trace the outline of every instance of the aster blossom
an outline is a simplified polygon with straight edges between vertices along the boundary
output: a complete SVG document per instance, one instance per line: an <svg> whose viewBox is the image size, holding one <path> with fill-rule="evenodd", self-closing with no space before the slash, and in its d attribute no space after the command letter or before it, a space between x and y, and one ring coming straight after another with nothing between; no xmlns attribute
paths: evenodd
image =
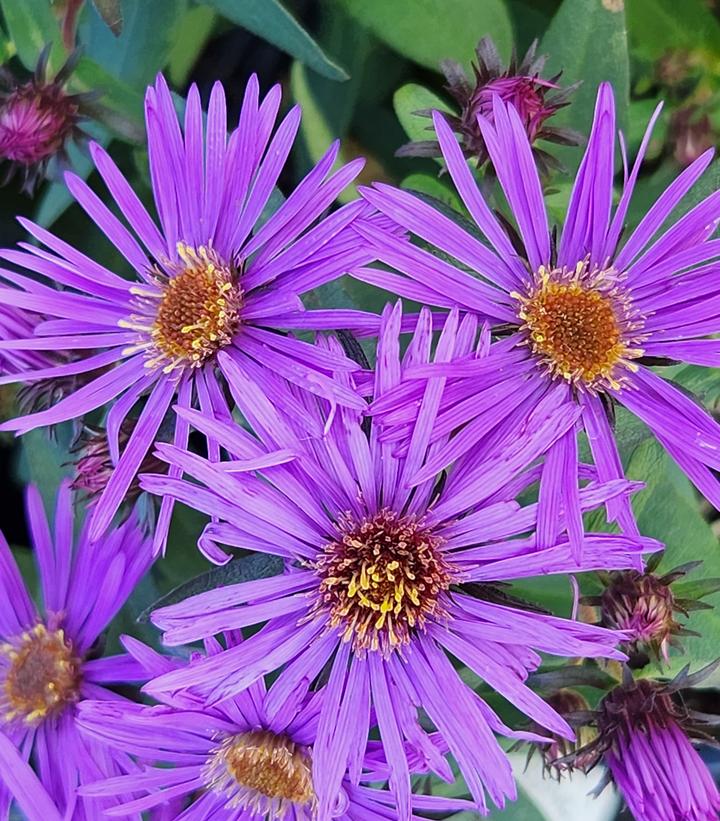
<svg viewBox="0 0 720 821"><path fill-rule="evenodd" d="M713 742L707 715L695 713L684 706L681 698L672 698L683 689L693 686L717 667L717 662L691 675L686 668L671 682L661 684L647 679L634 680L628 669L624 670L623 682L607 694L600 703L594 722L598 736L579 753L585 758L590 757L604 762L611 778L622 795L635 818L650 821L715 821L720 811L720 793L708 769L691 743L691 738Z"/></svg>
<svg viewBox="0 0 720 821"><path fill-rule="evenodd" d="M86 737L139 758L174 766L145 766L132 773L85 786L82 793L99 797L129 795L142 796L107 810L107 816L120 816L153 808L170 800L182 802L177 819L209 817L240 821L309 821L316 818L317 801L312 771L312 759L323 695L322 689L297 701L290 699L271 715L267 710L268 690L261 680L243 692L218 705L209 706L191 695L165 699L162 705L146 706L129 703L85 702L81 705L79 723ZM361 782L387 781L387 767L372 741L368 755L354 761L355 781L344 777L332 807L332 818L342 821L379 821L390 817L394 803L389 791L372 788ZM157 675L195 663L205 656L196 652L188 663L165 657L129 637L123 637L128 649L149 673ZM415 809L453 811L471 808L471 802L428 796L415 796ZM205 641L206 654L214 656L223 651L223 645L211 638ZM240 642L240 635L231 633L224 636L224 647L233 648Z"/></svg>
<svg viewBox="0 0 720 821"><path fill-rule="evenodd" d="M537 506L521 507L514 498L538 476L527 468L555 437L566 435L576 420L577 409L544 401L513 442L495 443L477 466L459 465L438 485L439 475L414 488L407 482L439 444L430 445L442 380L428 383L417 423L402 454L379 439L377 429L355 409L331 409L326 401L295 390L274 405L236 368L228 387L254 435L231 422L214 420L189 410L178 412L200 431L216 436L230 460L215 462L168 445L159 445L157 453L189 478L143 475L140 483L152 492L171 496L213 517L201 539L282 557L286 573L217 589L156 610L151 617L171 646L250 625L265 625L243 643L185 669L167 672L145 685L153 696L189 691L213 704L233 697L275 671L281 672L267 696L276 709L290 694L306 691L327 664L329 670L313 760L320 818L325 819L349 764L365 747L371 723L377 722L400 820L410 817L410 767L404 744L410 744L432 770L448 781L453 777L448 761L418 722L417 709L422 707L460 768L479 811L487 811L486 792L498 806L516 793L509 764L492 732L515 735L458 676L447 654L457 657L518 708L547 728L571 738L571 728L524 684L529 671L541 663L537 650L562 656L622 657L614 648L619 636L611 631L498 603L492 582L543 573L565 572L575 564L565 535L547 549L537 549L534 534ZM431 359L432 316L423 309L405 359L399 355L400 304L384 312L373 392L378 397L401 381L403 369ZM488 335L478 333L477 318L450 313L433 356L438 360L483 358ZM658 549L654 540L588 534L585 567L637 567L643 550ZM634 487L623 480L605 486L591 480L581 492L580 505L586 509ZM299 438L303 414L314 418L327 435Z"/></svg>
<svg viewBox="0 0 720 821"><path fill-rule="evenodd" d="M79 819L95 819L99 810L113 802L77 799L77 785L124 772L133 764L126 754L107 754L96 744L80 737L76 722L78 703L87 698L114 701L121 698L105 686L144 679L140 666L127 655L98 657L98 638L120 609L151 562L150 542L132 518L94 544L89 540L87 524L74 541L72 499L68 482L63 483L58 492L53 533L50 529L37 488L31 487L26 491L28 522L39 571L43 608L37 609L24 585L6 541L0 536L0 589L4 603L0 617L0 760L0 818L7 818L13 791L21 807L35 800L35 782L6 745L11 742L23 763L31 759L43 786L62 814Z"/></svg>
<svg viewBox="0 0 720 821"><path fill-rule="evenodd" d="M487 318L497 335L498 368L489 374L452 363L433 367L449 378L441 407L442 429L463 429L453 448L445 447L413 481L421 482L460 453L474 448L490 429L500 436L548 395L555 394L580 410L579 427L586 432L599 477L604 482L623 475L611 423L611 407L617 402L644 422L705 497L720 507L720 486L712 471L720 468L720 425L687 395L649 367L649 363L676 361L705 366L720 365L720 341L707 337L720 331L716 260L720 245L713 237L720 215L720 192L713 193L668 227L669 215L708 167L712 154L707 152L681 173L649 209L633 232L621 239L633 191L660 107L655 111L631 168L625 156L622 194L613 210L615 107L610 85L599 88L592 131L572 192L558 243L552 241L540 182L523 125L513 107L494 97L492 122L478 118L500 184L517 225L517 235L511 235L493 213L476 184L450 128L441 115L434 113L435 127L449 173L474 223L489 245L409 193L380 184L362 191L365 198L399 225L445 252L443 259L408 242L391 241L369 225L357 228L373 245L378 258L396 272L362 268L357 274L361 279L431 305L472 310ZM577 443L572 436L555 442L545 463L542 497L551 505L562 504L576 517ZM628 532L638 532L626 496L610 501L607 515ZM402 412L423 393L420 385L378 405L377 413ZM419 368L410 378L423 380L431 370Z"/></svg>
<svg viewBox="0 0 720 821"><path fill-rule="evenodd" d="M353 327L378 321L354 311L304 311L300 295L338 276L369 256L346 227L367 207L360 200L316 222L361 169L361 159L330 173L340 148L336 142L275 213L261 225L259 221L291 149L300 121L299 107L292 108L272 134L280 102L280 86L274 86L262 101L255 76L247 85L237 128L227 137L226 95L218 82L212 89L205 128L197 87L190 88L182 130L166 82L160 75L145 97L151 183L160 225L155 223L105 150L95 143L89 147L98 172L129 226L125 226L79 176L65 175L71 193L128 264L133 274L126 280L31 221L20 220L41 246L22 243L20 249L0 251L2 258L39 276L41 280L5 269L0 274L7 284L0 297L5 305L40 311L48 318L33 335L0 343L1 350L77 350L73 363L24 371L22 380L34 381L94 372L84 385L46 411L13 419L4 429L20 432L74 418L107 404L108 445L115 468L94 510L91 531L95 539L108 527L152 444L173 400L185 408L196 405L210 415L224 404L218 351L228 352L236 365L262 382L264 372L276 373L335 402L357 407L360 399L328 374L358 367L342 355L323 351L282 331L292 328ZM172 510L165 504L156 529L155 549L163 547ZM122 453L119 433L139 400L141 409ZM188 427L181 421L174 430L174 440L180 447L187 441Z"/></svg>

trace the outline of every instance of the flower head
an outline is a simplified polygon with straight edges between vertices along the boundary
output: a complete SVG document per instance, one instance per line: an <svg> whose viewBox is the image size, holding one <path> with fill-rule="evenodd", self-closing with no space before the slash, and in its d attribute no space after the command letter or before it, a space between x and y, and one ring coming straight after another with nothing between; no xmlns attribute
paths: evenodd
<svg viewBox="0 0 720 821"><path fill-rule="evenodd" d="M536 57L537 41L533 43L520 62L513 53L509 66L505 67L491 38L483 37L476 48L477 63L473 65L474 79L468 79L461 65L451 60L442 60L441 67L447 82L446 89L460 108L459 113L448 118L453 129L460 137L462 150L468 158L475 158L478 165L484 164L490 157L478 120L482 118L493 120L493 100L496 96L516 109L531 145L538 139L565 144L580 144L582 137L569 129L553 127L545 123L568 104L576 85L562 89L558 83L560 73L547 80L540 77L547 57ZM429 141L410 143L398 150L398 156L442 156L438 141ZM534 151L535 158L543 172L557 165L557 161L547 152L535 146ZM428 117L432 112L416 112Z"/></svg>
<svg viewBox="0 0 720 821"><path fill-rule="evenodd" d="M73 70L79 56L78 52L73 53L51 82L46 77L47 64L51 48L46 47L41 54L33 77L25 83L20 83L4 68L0 74L0 79L7 88L0 95L0 160L8 163L4 181L8 182L16 173L23 177L23 190L30 194L45 175L49 161L56 157L67 162L66 147L69 141L83 137L80 125L86 105L98 95L93 93L83 94L69 94L64 87Z"/></svg>
<svg viewBox="0 0 720 821"><path fill-rule="evenodd" d="M89 542L87 525L74 543L71 493L68 483L62 484L58 494L54 534L49 529L40 495L33 486L27 490L28 521L38 565L44 608L36 608L24 586L7 543L0 536L0 588L4 603L0 629L0 732L37 765L41 782L62 813L74 803L76 784L125 772L131 762L124 754L102 754L95 743L80 739L76 722L78 706L87 698L116 700L120 698L103 685L145 679L138 665L126 656L98 657L98 637L125 602L151 561L150 543L132 519L97 543ZM5 781L0 774L0 802L3 789L17 790L20 783L35 791L21 770L13 769L13 777ZM88 799L83 811L92 817L94 809L115 802L98 803ZM62 767L47 768L47 761L64 763ZM22 807L25 796L17 793L15 797ZM92 767L85 759L91 755Z"/></svg>
<svg viewBox="0 0 720 821"><path fill-rule="evenodd" d="M549 549L538 548L535 534L537 506L521 507L514 497L536 480L535 470L525 471L552 438L563 435L574 423L576 411L543 402L512 442L495 442L475 465L461 464L443 479L440 472L418 485L411 479L436 449L428 440L437 425L438 382L429 382L418 417L401 444L384 441L357 410L341 408L334 414L326 401L296 391L275 400L295 413L283 415L236 368L228 377L239 408L256 433L185 410L181 415L206 434L212 431L231 459L215 463L188 452L160 445L157 453L189 478L147 475L140 478L145 489L180 500L214 517L203 533L203 541L250 548L286 559L286 573L204 593L155 611L151 617L171 645L250 625L266 625L238 646L189 668L165 673L146 685L149 693L161 695L187 690L215 704L237 695L274 670L280 674L270 694L308 689L327 664L330 670L321 712L313 770L321 816L326 813L346 768L365 745L371 716L375 716L391 772L390 782L402 820L410 813L410 768L403 741L412 746L443 778L451 778L449 767L418 722L418 706L424 710L463 773L478 808L486 809L486 791L499 806L515 792L509 765L492 732L514 735L459 677L448 656L459 659L513 704L551 730L571 738L570 727L525 686L526 675L541 662L537 650L561 656L616 656L614 633L497 601L491 582L577 569L567 537L561 534ZM384 313L373 389L377 399L398 383L406 370L425 367L431 358L432 318L424 309L404 360L399 357L400 304ZM433 357L472 367L483 365L484 335L476 359L477 319L450 313ZM588 537L585 567L636 566L640 551L658 547L654 541L596 534ZM585 509L633 488L625 481L602 486L593 481L580 494ZM303 414L312 417L325 436L300 438ZM333 350L331 339L321 350Z"/></svg>
<svg viewBox="0 0 720 821"><path fill-rule="evenodd" d="M216 815L244 821L260 818L272 821L316 821L318 802L313 774L314 747L319 730L318 719L325 694L322 690L298 701L292 699L272 713L273 691L259 681L251 689L213 707L190 695L166 699L158 706L86 701L80 707L79 725L86 737L115 751L157 763L129 774L82 787L82 794L101 797L135 794L135 799L107 811L110 816L143 811L165 803L171 797L187 805L188 814ZM373 821L389 818L393 803L389 792L368 787L367 782L387 780L389 772L375 741L366 757L357 760L353 773L342 778L330 808L331 818L346 821L359 817ZM170 670L182 670L187 664L165 658L125 636L126 647L157 675ZM414 798L414 809L453 811L471 807L470 802L419 795ZM225 641L228 650L238 646L239 636L227 633ZM205 645L213 657L224 648L211 639ZM188 665L198 663L204 656L195 653Z"/></svg>
<svg viewBox="0 0 720 821"><path fill-rule="evenodd" d="M703 562L692 562L661 574L656 573L656 569L662 554L655 554L648 561L645 570L614 571L600 576L606 586L601 595L583 597L582 603L599 607L601 625L623 631L628 638L627 646L630 656L629 667L641 667L648 663L650 656L667 661L670 646L683 647L677 637L692 634L675 618L678 613L688 616L691 610L704 609L712 606L702 602L702 598L720 588L720 579L702 579L700 586L688 581L684 587L682 581L688 572L700 566Z"/></svg>
<svg viewBox="0 0 720 821"><path fill-rule="evenodd" d="M224 362L232 361L263 390L270 390L279 377L339 404L360 407L360 398L330 375L359 367L340 353L321 350L287 333L292 327L307 330L342 327L377 330L377 317L354 311L304 311L301 295L372 258L348 226L369 208L359 200L317 221L360 170L360 160L331 173L340 146L336 143L268 220L260 222L300 124L299 107L292 108L272 135L281 98L277 86L261 101L255 77L247 85L238 127L227 137L225 94L219 82L212 90L205 128L198 90L191 87L182 130L165 80L160 76L145 97L150 169L159 224L152 219L104 149L94 143L90 149L98 171L129 227L117 218L79 176L67 174L67 185L79 204L125 258L132 276L125 280L34 223L21 222L46 248L26 244L0 253L7 260L34 273L31 277L6 271L2 301L12 309L40 309L47 318L33 334L0 343L0 351L74 350L79 355L68 365L35 368L0 379L33 382L75 374L92 375L84 385L47 410L13 420L4 429L23 432L109 406L106 422L112 471L93 512L92 537L103 534L129 489L173 402L185 408L199 407L207 414L229 415L224 398ZM166 503L160 513L155 548L163 548L172 508ZM122 449L123 422L139 399L142 410ZM173 438L179 447L187 443L187 424L179 422ZM215 454L218 445L209 439L208 450Z"/></svg>
<svg viewBox="0 0 720 821"><path fill-rule="evenodd" d="M647 679L634 680L626 675L624 683L611 691L601 702L597 719L598 735L592 746L608 768L614 782L626 801L634 817L655 821L673 821L680 818L696 821L711 821L717 818L720 807L720 793L705 765L691 743L689 734L708 737L693 720L694 715L672 697L673 693L701 674L688 677L683 673L670 685L662 685Z"/></svg>
<svg viewBox="0 0 720 821"><path fill-rule="evenodd" d="M615 107L609 84L599 88L592 132L575 181L564 224L556 243L552 238L541 185L522 120L515 108L494 95L492 119L481 117L478 122L518 232L509 232L484 199L449 125L437 111L432 116L448 172L485 242L413 194L382 185L362 190L363 197L402 227L443 251L442 257L366 225L357 227L391 271L365 267L355 276L427 304L469 310L485 317L497 336L491 352L497 366L486 371L444 363L411 375L416 385L406 384L375 407L390 431L399 425L390 414L391 409L402 418L401 401L418 408L424 380L433 373L447 378L440 410L444 430L455 429L459 434L441 447L425 471L418 470L417 481L477 447L486 436L506 436L549 395L579 410L578 431L584 428L601 481L623 476L610 420L613 405L618 403L643 420L700 491L720 508L720 485L713 471L720 469L720 425L690 398L648 365L678 361L704 366L720 365L720 318L716 276L719 242L712 238L720 218L720 191L712 194L664 229L670 214L711 162L710 151L691 164L652 205L634 231L622 236L632 194L659 110L654 113L632 167L626 162L622 194L613 208ZM574 434L553 443L543 469L541 505L547 505L549 519L560 504L582 532L577 506L577 444ZM608 516L630 534L638 531L626 496L607 504Z"/></svg>

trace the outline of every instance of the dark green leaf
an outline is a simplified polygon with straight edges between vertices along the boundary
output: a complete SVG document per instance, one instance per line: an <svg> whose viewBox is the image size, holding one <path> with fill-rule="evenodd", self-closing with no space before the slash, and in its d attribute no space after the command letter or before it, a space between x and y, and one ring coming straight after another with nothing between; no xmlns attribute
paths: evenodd
<svg viewBox="0 0 720 821"><path fill-rule="evenodd" d="M59 25L48 0L0 0L0 4L9 36L14 43L20 60L28 70L34 70L40 53L47 44L53 44L49 59L50 70L57 70L65 60L66 54L62 41Z"/></svg>
<svg viewBox="0 0 720 821"><path fill-rule="evenodd" d="M582 85L574 95L572 104L558 113L553 119L552 125L569 125L587 134L590 129L598 84L608 80L614 88L619 127L625 129L628 121L629 71L625 17L622 2L618 0L563 0L541 42L540 53L548 55L547 73L563 71L562 82L566 84L582 81ZM555 151L569 169L577 168L582 152L576 148L563 148Z"/></svg>
<svg viewBox="0 0 720 821"><path fill-rule="evenodd" d="M320 74L334 80L346 80L348 76L344 69L323 52L320 47L285 8L276 0L213 0L209 0L209 4L230 21L261 37L292 56Z"/></svg>
<svg viewBox="0 0 720 821"><path fill-rule="evenodd" d="M95 118L125 140L133 142L143 142L145 134L143 123L143 99L142 94L120 80L88 57L81 57L71 79L71 90L78 92L86 92L98 89L103 93L95 112Z"/></svg>
<svg viewBox="0 0 720 821"><path fill-rule="evenodd" d="M122 0L123 24L122 34L118 37L109 30L105 22L90 6L80 20L79 35L84 47L84 54L117 80L140 92L153 80L157 72L164 68L174 43L177 30L187 6L187 0L157 0L153 3L146 0Z"/></svg>
<svg viewBox="0 0 720 821"><path fill-rule="evenodd" d="M444 180L436 176L432 176L428 174L411 174L400 183L402 188L417 192L433 198L441 202L455 212L461 213L464 211L464 207L453 187L447 184Z"/></svg>
<svg viewBox="0 0 720 821"><path fill-rule="evenodd" d="M111 31L117 37L122 33L123 27L123 13L121 0L92 0L93 5L102 19Z"/></svg>
<svg viewBox="0 0 720 821"><path fill-rule="evenodd" d="M69 449L73 436L73 429L71 423L64 423L51 429L43 428L30 431L21 437L21 452L18 470L19 477L23 484L34 484L39 488L48 516L53 514L57 490L61 480L70 474L72 469L70 462Z"/></svg>
<svg viewBox="0 0 720 821"><path fill-rule="evenodd" d="M283 561L278 557L257 553L235 558L225 565L214 568L190 580L179 585L143 611L136 619L140 622L147 621L151 612L156 609L178 603L189 597L220 587L269 577L280 574L283 569Z"/></svg>
<svg viewBox="0 0 720 821"><path fill-rule="evenodd" d="M342 0L344 7L360 22L395 50L418 63L437 70L442 59L454 59L469 67L478 41L484 36L491 36L502 54L508 58L512 44L512 24L503 0L484 0L480 5L474 0L414 0L410 8L406 3L383 0Z"/></svg>

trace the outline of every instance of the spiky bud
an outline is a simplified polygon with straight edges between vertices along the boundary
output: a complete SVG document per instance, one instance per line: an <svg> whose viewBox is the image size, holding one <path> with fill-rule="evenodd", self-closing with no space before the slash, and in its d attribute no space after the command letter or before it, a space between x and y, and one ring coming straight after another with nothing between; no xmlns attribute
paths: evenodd
<svg viewBox="0 0 720 821"><path fill-rule="evenodd" d="M462 148L467 158L474 158L481 167L488 159L488 154L478 123L478 116L493 121L492 102L495 95L514 106L521 118L531 144L539 139L567 145L576 145L582 141L581 135L569 129L556 128L545 124L560 109L569 104L571 94L577 86L562 88L558 83L560 73L546 80L541 76L547 56L536 57L537 41L533 43L523 59L519 63L514 53L509 65L505 67L493 42L488 36L481 40L476 48L477 63L473 65L474 79L469 79L461 65L451 60L442 61L441 68L447 81L446 89L459 107L459 113L447 118L460 137ZM437 141L429 140L410 143L399 149L398 156L441 156ZM544 150L534 147L535 156L543 174L559 164ZM419 111L419 115L428 116L431 112Z"/></svg>
<svg viewBox="0 0 720 821"><path fill-rule="evenodd" d="M0 93L0 159L7 163L3 184L18 173L22 178L22 189L31 195L39 182L46 174L49 163L55 157L64 165L67 161L67 145L70 140L80 140L83 136L80 126L86 107L99 95L95 93L81 94L69 94L64 87L80 55L74 52L52 80L46 79L47 65L50 50L47 46L40 55L34 75L28 81L20 82L4 67L0 73L0 80L6 89Z"/></svg>

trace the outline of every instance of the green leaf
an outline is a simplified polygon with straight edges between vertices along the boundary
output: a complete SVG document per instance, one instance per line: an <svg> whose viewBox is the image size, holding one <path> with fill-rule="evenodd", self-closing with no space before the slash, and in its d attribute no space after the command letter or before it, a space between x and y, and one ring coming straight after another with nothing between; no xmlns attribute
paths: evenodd
<svg viewBox="0 0 720 821"><path fill-rule="evenodd" d="M672 213L667 224L678 219L711 194L715 193L720 187L720 159L716 159L709 167L695 185Z"/></svg>
<svg viewBox="0 0 720 821"><path fill-rule="evenodd" d="M185 85L189 74L198 57L202 51L213 30L217 17L213 9L206 6L196 6L188 9L176 28L174 40L167 59L169 78L174 86L181 87Z"/></svg>
<svg viewBox="0 0 720 821"><path fill-rule="evenodd" d="M259 553L254 553L233 559L225 565L213 568L192 579L181 584L155 602L138 616L138 622L144 622L148 620L151 612L156 609L178 603L189 597L221 587L270 577L282 573L283 567L283 561L280 557Z"/></svg>
<svg viewBox="0 0 720 821"><path fill-rule="evenodd" d="M631 0L627 5L627 17L630 43L634 54L644 59L653 61L659 58L670 49L690 48L694 51L703 48L716 53L720 52L720 24L704 0L683 0L682 4L675 0Z"/></svg>
<svg viewBox="0 0 720 821"><path fill-rule="evenodd" d="M166 64L175 41L176 32L187 7L187 0L162 0L158 3L145 0L122 0L123 25L121 35L117 36L108 28L106 23L92 7L87 6L80 21L79 32L85 55L115 79L141 93Z"/></svg>
<svg viewBox="0 0 720 821"><path fill-rule="evenodd" d="M18 468L18 477L23 484L33 484L37 486L49 516L53 515L58 486L63 478L71 474L72 468L69 451L73 436L73 430L71 422L49 428L42 428L30 431L21 437L21 450Z"/></svg>
<svg viewBox="0 0 720 821"><path fill-rule="evenodd" d="M113 34L117 37L122 33L124 20L121 0L92 0L93 5L100 16Z"/></svg>
<svg viewBox="0 0 720 821"><path fill-rule="evenodd" d="M410 140L414 142L434 139L434 132L432 126L432 121L429 117L420 115L416 112L430 110L437 110L443 112L452 113L452 109L449 103L432 91L419 84L410 83L399 87L393 97L393 105L399 121Z"/></svg>
<svg viewBox="0 0 720 821"><path fill-rule="evenodd" d="M75 200L62 179L58 179L45 186L37 204L34 220L44 227L50 227L65 211ZM87 151L82 149L73 143L68 143L67 150L72 171L83 179L87 179L94 168L92 160ZM111 140L110 134L103 128L97 124L84 126L84 131L91 134L93 140L106 147Z"/></svg>
<svg viewBox="0 0 720 821"><path fill-rule="evenodd" d="M454 188L449 185L438 177L427 174L421 174L417 173L407 176L401 183L401 188L417 192L433 198L441 202L462 215L465 211L464 207Z"/></svg>
<svg viewBox="0 0 720 821"><path fill-rule="evenodd" d="M582 85L575 93L571 105L560 111L553 119L552 125L569 125L589 134L598 86L603 81L610 81L614 90L619 127L626 129L628 118L629 90L629 67L625 18L622 1L616 0L563 0L541 42L539 53L548 55L546 75L562 71L562 83L567 84L582 80ZM580 163L581 151L576 148L565 148L555 151L568 168L573 169Z"/></svg>
<svg viewBox="0 0 720 821"><path fill-rule="evenodd" d="M59 26L49 0L0 0L0 4L9 36L14 43L20 60L27 69L31 71L35 69L40 52L49 43L53 45L49 59L49 68L55 72L64 62L66 55Z"/></svg>
<svg viewBox="0 0 720 821"><path fill-rule="evenodd" d="M654 439L648 439L638 446L629 461L627 469L628 478L645 482L646 487L634 497L633 506L640 531L665 543L666 549L657 572L661 574L688 562L702 559L703 565L690 573L685 583L693 582L695 578L712 578L720 576L720 551L717 539L700 512L696 496L688 479ZM682 638L684 655L671 656L670 670L672 675L689 662L692 669L715 660L720 654L720 594L715 593L704 599L714 609L693 611L686 623L688 629L698 632L700 636Z"/></svg>
<svg viewBox="0 0 720 821"><path fill-rule="evenodd" d="M476 0L414 0L410 7L406 3L383 0L341 0L343 5L355 18L396 51L422 65L437 70L442 59L454 59L468 67L474 57L475 46L483 36L491 36L499 50L505 57L509 56L513 39L511 19L502 0L485 0L479 5Z"/></svg>
<svg viewBox="0 0 720 821"><path fill-rule="evenodd" d="M126 141L135 142L143 142L145 137L143 118L143 97L141 93L123 82L88 57L82 57L79 61L70 81L70 89L76 92L86 92L98 89L103 93L94 112L96 119Z"/></svg>
<svg viewBox="0 0 720 821"><path fill-rule="evenodd" d="M326 54L286 9L276 0L209 0L209 4L230 21L244 28L271 43L322 75L332 80L340 81L348 79L346 71Z"/></svg>

